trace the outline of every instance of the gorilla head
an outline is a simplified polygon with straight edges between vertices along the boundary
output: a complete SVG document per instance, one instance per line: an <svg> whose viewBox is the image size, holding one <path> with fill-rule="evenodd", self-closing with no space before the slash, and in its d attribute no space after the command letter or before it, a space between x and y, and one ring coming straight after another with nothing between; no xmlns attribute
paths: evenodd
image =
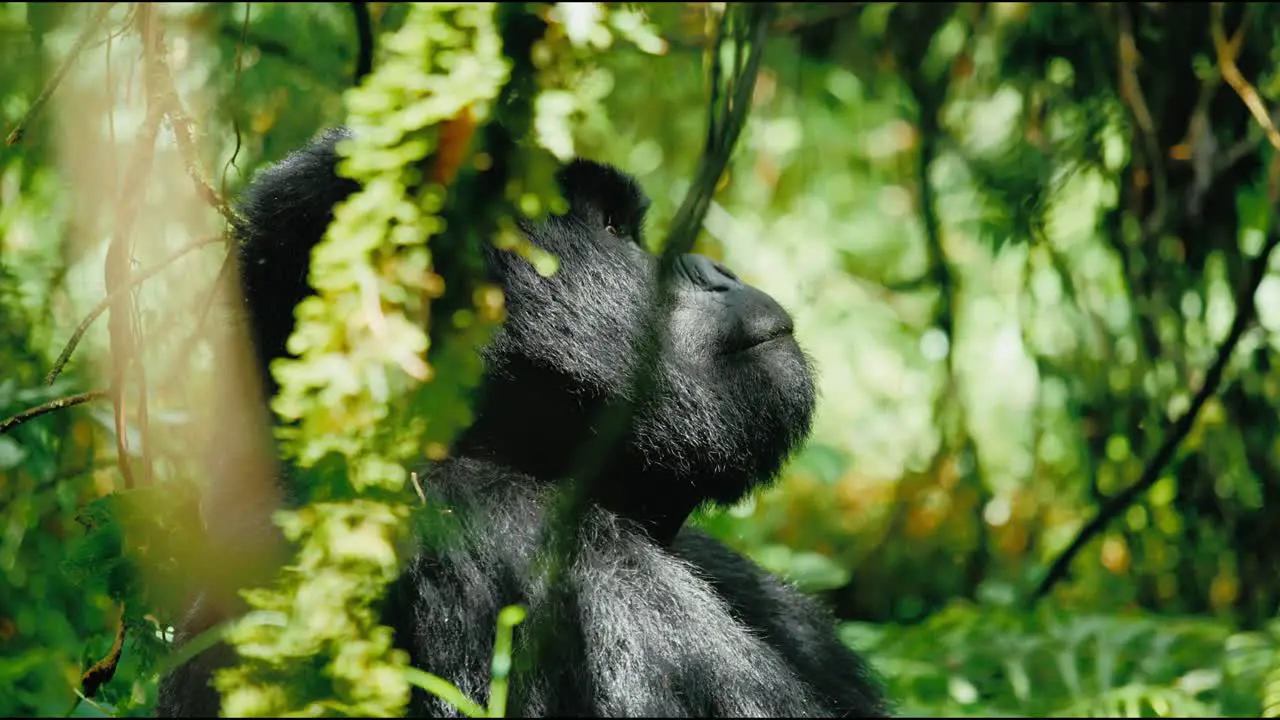
<svg viewBox="0 0 1280 720"><path fill-rule="evenodd" d="M570 212L523 228L533 243L560 258L559 271L545 278L514 253L493 251L488 259L507 296L508 319L485 355L490 371L476 424L463 440L464 452L485 448L525 471L545 479L574 474L575 449L595 438L604 409L620 402L633 402L633 415L618 449L610 451L595 485L606 505L665 534L672 533L701 500L736 501L756 481L774 476L787 453L807 433L814 400L810 369L793 336L791 317L768 295L746 284L725 267L701 255L684 255L675 260L661 350L644 353L645 326L657 300L659 259L645 250L642 235L648 200L633 179L613 168L580 159L564 169L559 178ZM642 397L628 397L639 383L645 357L656 357Z"/></svg>
<svg viewBox="0 0 1280 720"><path fill-rule="evenodd" d="M612 511L646 525L658 540L670 540L693 508L704 501L731 502L776 473L786 456L808 432L815 394L808 362L792 335L792 319L770 296L744 283L722 265L698 254L679 256L673 264L658 352L644 353L645 328L658 300L659 258L645 250L642 234L649 200L633 178L613 168L580 159L564 167L558 176L569 212L520 226L534 245L559 257L558 271L545 278L516 253L487 248L488 269L505 293L508 317L484 354L487 368L475 420L453 449L456 456L485 460L548 482L583 474L581 449L602 433L602 420L622 403L630 406L630 420L615 446L606 448L590 482L594 499ZM293 320L291 308L305 293L310 248L321 237L333 203L356 188L334 174L335 145L346 133L334 131L262 174L244 199L243 283L262 361L281 355ZM299 213L298 208L323 208L326 212Z"/></svg>

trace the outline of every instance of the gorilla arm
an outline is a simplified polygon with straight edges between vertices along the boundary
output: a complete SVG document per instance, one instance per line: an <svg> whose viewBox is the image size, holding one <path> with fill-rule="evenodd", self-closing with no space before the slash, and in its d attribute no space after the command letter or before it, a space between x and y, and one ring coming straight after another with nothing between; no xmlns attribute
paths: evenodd
<svg viewBox="0 0 1280 720"><path fill-rule="evenodd" d="M870 666L844 644L834 633L834 619L813 600L698 529L686 526L674 541L671 552L695 567L729 606L736 619L757 632L763 641L778 652L797 675L807 681L839 715L868 713L868 709L880 716L889 717L890 709Z"/></svg>
<svg viewBox="0 0 1280 720"><path fill-rule="evenodd" d="M432 506L454 508L419 530L432 550L416 556L393 592L386 617L395 622L398 644L409 650L413 665L450 680L479 703L488 697L494 629L498 612L507 604L524 603L529 609L529 619L517 628L509 710L525 716L776 717L888 715L867 667L836 638L831 618L808 599L702 533L686 528L671 548L656 544L640 525L597 508L583 517L570 564L556 588L548 588L531 562L542 542L540 527L554 492L484 462L461 458L433 467L427 484ZM418 691L409 715L454 715L443 702Z"/></svg>

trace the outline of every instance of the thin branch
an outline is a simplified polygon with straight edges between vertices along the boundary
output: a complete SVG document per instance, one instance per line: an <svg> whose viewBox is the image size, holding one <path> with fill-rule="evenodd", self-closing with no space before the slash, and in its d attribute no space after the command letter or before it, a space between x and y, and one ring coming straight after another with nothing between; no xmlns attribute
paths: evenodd
<svg viewBox="0 0 1280 720"><path fill-rule="evenodd" d="M104 263L104 283L111 299L109 305L108 328L110 347L110 384L118 464L127 490L135 485L128 457L126 379L129 365L137 347L136 312L131 291L118 292L135 287L130 281L133 247L133 227L142 203L145 183L154 161L156 141L165 111L157 96L157 67L153 57L159 50L159 30L156 26L154 11L150 5L140 4L136 15L135 28L142 45L147 112L140 138L117 203L115 223ZM140 403L146 403L146 390L143 384L140 393Z"/></svg>
<svg viewBox="0 0 1280 720"><path fill-rule="evenodd" d="M832 2L819 5L813 4L802 11L784 12L788 4L782 3L776 16L765 28L768 37L788 36L818 25L840 22L859 13L870 3L858 2ZM674 31L663 37L669 47L682 51L705 52L708 40L704 34L693 34Z"/></svg>
<svg viewBox="0 0 1280 720"><path fill-rule="evenodd" d="M1280 150L1280 133L1272 122L1270 113L1256 90L1242 74L1235 63L1244 37L1245 26L1243 22L1229 41L1225 35L1222 14L1222 3L1213 3L1211 17L1211 30L1221 75L1240 97L1273 147Z"/></svg>
<svg viewBox="0 0 1280 720"><path fill-rule="evenodd" d="M184 360L192 356L201 338L207 318L235 263L236 255L233 250L228 250L212 283L194 327L167 364L168 372L157 385L161 387L169 387L170 383L179 380L187 370ZM157 334L163 336L169 334L180 321L189 324L189 317L174 315Z"/></svg>
<svg viewBox="0 0 1280 720"><path fill-rule="evenodd" d="M1135 483L1111 498L1082 529L1052 565L1031 597L1032 603L1041 598L1056 584L1066 576L1072 560L1088 542L1157 482L1162 472L1193 425L1202 407L1217 390L1231 356L1256 314L1254 296L1266 272L1270 256L1280 241L1280 233L1273 230L1264 248L1252 265L1250 282L1237 293L1236 302L1237 311L1232 325L1190 406L1176 422L1168 436ZM1244 21L1231 38L1227 39L1223 28L1221 3L1214 3L1211 14L1211 30L1221 75L1238 94L1274 147L1280 150L1280 136L1271 121L1270 115L1254 88L1241 74L1235 62L1244 38ZM1279 159L1270 168L1269 191L1272 206L1277 202L1275 180L1280 169Z"/></svg>
<svg viewBox="0 0 1280 720"><path fill-rule="evenodd" d="M425 505L427 504L427 499L417 472L411 472L410 477L413 487L421 502Z"/></svg>
<svg viewBox="0 0 1280 720"><path fill-rule="evenodd" d="M359 85L362 81L373 69L374 55L374 36L368 2L351 2L349 5L354 16L358 45L357 61L352 85Z"/></svg>
<svg viewBox="0 0 1280 720"><path fill-rule="evenodd" d="M860 12L867 3L850 2L840 3L823 3L819 8L796 14L777 17L771 24L769 28L769 35L784 35L794 33L818 25L836 22L846 17Z"/></svg>
<svg viewBox="0 0 1280 720"><path fill-rule="evenodd" d="M237 257L233 249L228 248L210 288L209 293L206 297L192 335L188 339L184 355L189 356L194 349L196 339L201 332L218 295L236 263Z"/></svg>
<svg viewBox="0 0 1280 720"><path fill-rule="evenodd" d="M224 198L227 193L226 183L228 170L232 167L239 167L235 164L242 148L242 130L239 118L240 110L239 104L240 94L240 85L243 73L242 55L248 37L250 14L250 3L246 3L240 38L235 47L233 86L229 101L230 105L228 113L232 123L233 132L235 139L235 146L232 154L224 165L220 179L220 189Z"/></svg>
<svg viewBox="0 0 1280 720"><path fill-rule="evenodd" d="M6 433L29 420L47 413L81 404L107 396L110 392L104 388L55 399L34 407L30 408L0 422L0 434Z"/></svg>
<svg viewBox="0 0 1280 720"><path fill-rule="evenodd" d="M317 70L296 54L287 44L269 37L254 33L249 33L242 28L229 25L221 25L218 29L218 35L223 38L245 43L257 49L262 56L275 58L306 74L314 81L319 82L323 81Z"/></svg>
<svg viewBox="0 0 1280 720"><path fill-rule="evenodd" d="M775 9L771 3L750 3L737 27L730 28L732 5L724 11L716 43L712 47L712 75L710 81L710 107L706 145L695 174L694 181L676 212L663 247L662 260L664 266L691 249L706 216L715 187L723 175L745 122L763 53L764 42L771 16ZM720 66L721 50L732 32L739 55L735 53L735 64L726 74ZM740 54L745 46L749 49L744 58Z"/></svg>
<svg viewBox="0 0 1280 720"><path fill-rule="evenodd" d="M931 270L930 275L940 294L940 304L936 317L949 345L946 373L949 383L954 380L954 313L952 305L955 299L955 280L943 245L941 224L936 209L936 197L929 175L937 150L937 134L940 130L935 121L937 108L931 100L919 100L922 119L917 123L921 134L916 171L918 212L922 223Z"/></svg>
<svg viewBox="0 0 1280 720"><path fill-rule="evenodd" d="M939 443L930 464L931 475L941 468L946 457L972 457L976 452L968 425L964 404L958 395L960 383L956 373L956 307L958 302L959 284L945 249L942 224L938 212L937 192L930 179L930 171L936 161L942 132L938 117L946 92L945 86L930 82L919 70L913 68L913 76L907 78L917 105L916 125L920 139L916 160L917 210L922 226L930 269L929 273L940 292L933 316L947 342L942 385L934 402L934 416L941 428ZM970 556L965 573L971 593L990 558L985 523L979 520L977 526L976 551ZM973 461L962 474L961 481L975 489L981 503L984 490L977 463ZM899 513L900 522L905 521L906 513Z"/></svg>
<svg viewBox="0 0 1280 720"><path fill-rule="evenodd" d="M119 664L126 635L125 607L122 603L120 610L120 614L117 631L112 645L108 653L103 659L96 662L87 670L83 674L81 680L81 691L87 700L93 698L102 685L110 681L113 677Z"/></svg>
<svg viewBox="0 0 1280 720"><path fill-rule="evenodd" d="M1154 237L1163 231L1168 205L1167 180L1155 125L1138 79L1136 67L1139 57L1127 6L1116 7L1119 31L1118 44L1119 68L1119 92L1128 108L1141 136L1146 157L1147 172L1153 185L1154 205L1143 228L1144 241Z"/></svg>
<svg viewBox="0 0 1280 720"><path fill-rule="evenodd" d="M1190 406L1174 425L1170 433L1135 483L1111 498L1081 530L1060 556L1056 559L1031 597L1032 603L1041 598L1059 581L1066 576L1072 560L1089 541L1157 482L1163 469L1172 458L1181 442L1190 431L1202 407L1217 390L1231 355L1256 314L1254 296L1266 273L1270 256L1280 241L1280 232L1273 230L1268 237L1267 243L1250 268L1252 275L1248 284L1239 291L1235 300L1237 311L1232 325ZM1280 135L1272 124L1270 116L1253 86L1243 77L1235 63L1244 37L1244 23L1229 40L1223 28L1221 3L1214 3L1211 15L1211 31L1222 76L1238 94L1274 147L1280 150ZM1278 202L1276 179L1280 169L1280 155L1271 165L1268 179L1271 204Z"/></svg>
<svg viewBox="0 0 1280 720"><path fill-rule="evenodd" d="M1120 261L1124 285L1135 306L1132 322L1140 343L1141 359L1146 365L1152 365L1165 354L1172 355L1172 350L1165 351L1152 318L1156 313L1157 298L1150 288L1151 278L1140 259L1145 249L1164 232L1168 222L1167 176L1157 131L1138 78L1137 65L1140 60L1128 6L1111 7L1099 4L1098 9L1105 23L1113 18L1118 29L1107 36L1116 49L1118 92L1133 128L1133 143L1139 146L1131 149L1131 157L1142 159L1140 165L1136 159L1129 169L1129 187L1141 191L1150 183L1153 199L1149 207L1131 206L1132 215L1139 216L1146 214L1136 238L1128 241L1122 232L1111 233L1110 242ZM1134 203L1141 202L1142 196L1140 192L1132 197Z"/></svg>
<svg viewBox="0 0 1280 720"><path fill-rule="evenodd" d="M135 286L164 271L172 263L183 256L201 247L223 241L223 237L215 236L201 239L178 249L164 259L145 271L129 278L127 284L117 288L93 308L78 325L46 377L46 384L52 384L59 376L85 333L95 320L110 307L118 295L129 291Z"/></svg>
<svg viewBox="0 0 1280 720"><path fill-rule="evenodd" d="M87 47L91 38L98 32L115 3L108 2L101 4L51 79L6 139L6 146L14 146L22 140L29 125L47 103L71 67Z"/></svg>
<svg viewBox="0 0 1280 720"><path fill-rule="evenodd" d="M116 130L113 108L108 108L105 112L109 145L112 151L106 155L109 163L110 184L108 191L110 197L116 197L119 190L119 162L118 153L113 150L119 147ZM109 33L105 41L104 60L104 70L106 87L113 93L116 85L112 67L112 54L115 35ZM131 26L133 16L131 12L129 24ZM123 33L124 29L119 32Z"/></svg>
<svg viewBox="0 0 1280 720"><path fill-rule="evenodd" d="M1033 603L1045 595L1055 584L1066 576L1071 562L1087 543L1156 483L1182 441L1190 431L1204 404L1217 391L1231 355L1256 314L1254 296L1266 272L1269 257L1280 241L1280 230L1273 230L1268 237L1266 244L1252 265L1250 282L1237 293L1236 301L1237 312L1229 332L1220 347L1214 362L1206 372L1203 384L1192 400L1190 406L1175 423L1166 439L1149 462L1137 481L1111 498L1079 532L1070 544L1056 559L1031 597Z"/></svg>
<svg viewBox="0 0 1280 720"><path fill-rule="evenodd" d="M201 172L198 155L193 139L194 131L193 124L184 109L174 83L172 72L165 59L166 47L158 28L154 28L151 50L145 55L149 79L154 85L149 89L164 115L169 119L186 173L195 185L197 193L207 203L218 211L229 222L235 225L236 217L224 198L205 181Z"/></svg>

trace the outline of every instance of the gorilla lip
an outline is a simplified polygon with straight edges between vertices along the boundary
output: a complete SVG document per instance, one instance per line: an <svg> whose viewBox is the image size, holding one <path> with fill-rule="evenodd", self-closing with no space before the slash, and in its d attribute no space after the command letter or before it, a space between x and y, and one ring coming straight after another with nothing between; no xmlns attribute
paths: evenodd
<svg viewBox="0 0 1280 720"><path fill-rule="evenodd" d="M727 355L736 355L760 348L763 346L772 344L782 339L793 338L793 331L785 328L757 338L751 338L743 342L734 344L728 351Z"/></svg>

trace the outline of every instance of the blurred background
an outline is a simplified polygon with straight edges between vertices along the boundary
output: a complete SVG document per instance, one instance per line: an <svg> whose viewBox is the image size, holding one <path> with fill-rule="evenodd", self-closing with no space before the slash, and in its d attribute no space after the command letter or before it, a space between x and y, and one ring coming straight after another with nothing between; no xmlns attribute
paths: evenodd
<svg viewBox="0 0 1280 720"><path fill-rule="evenodd" d="M1257 716L1280 702L1280 423L1277 419L1280 279L1273 270L1276 133L1269 109L1280 101L1279 10L1267 3L782 3L772 24L746 127L697 246L774 296L796 316L797 336L818 367L821 396L814 434L778 483L734 508L702 512L695 521L830 605L848 642L871 657L904 715ZM125 178L146 137L130 3L98 16L89 3L0 3L0 127L11 139L0 151L0 419L101 385L100 373L74 355L54 384L44 382L75 328L107 296L103 273L113 201L103 177ZM116 599L137 580L111 564L122 536L84 548L84 508L121 487L112 405L90 401L17 423L0 434L0 712L12 715L148 714L170 617L147 615L160 632L131 634L114 677L94 703L74 703L84 670L110 653L121 612ZM352 5L364 6L378 35L398 27L404 8L392 3L189 3L158 6L177 95L185 106L211 187L231 199L256 170L344 119L343 92L351 86L359 45ZM614 163L637 175L654 199L649 236L660 240L691 179L706 136L708 3L642 3L617 6L652 26L647 42L605 38L586 47L575 93L562 97L578 154ZM181 455L185 403L205 392L206 373L167 371L185 338L165 322L190 323L198 307L176 312L173 298L218 274L222 255L195 249L137 290L137 322L154 336L157 383L147 422L174 429L153 450ZM139 226L155 208L172 208L130 264L141 273L200 236L217 232L221 218L196 196L172 132L160 132ZM108 355L111 341L105 318L87 330L76 353ZM78 57L40 106L68 56ZM181 361L212 362L199 347Z"/></svg>

